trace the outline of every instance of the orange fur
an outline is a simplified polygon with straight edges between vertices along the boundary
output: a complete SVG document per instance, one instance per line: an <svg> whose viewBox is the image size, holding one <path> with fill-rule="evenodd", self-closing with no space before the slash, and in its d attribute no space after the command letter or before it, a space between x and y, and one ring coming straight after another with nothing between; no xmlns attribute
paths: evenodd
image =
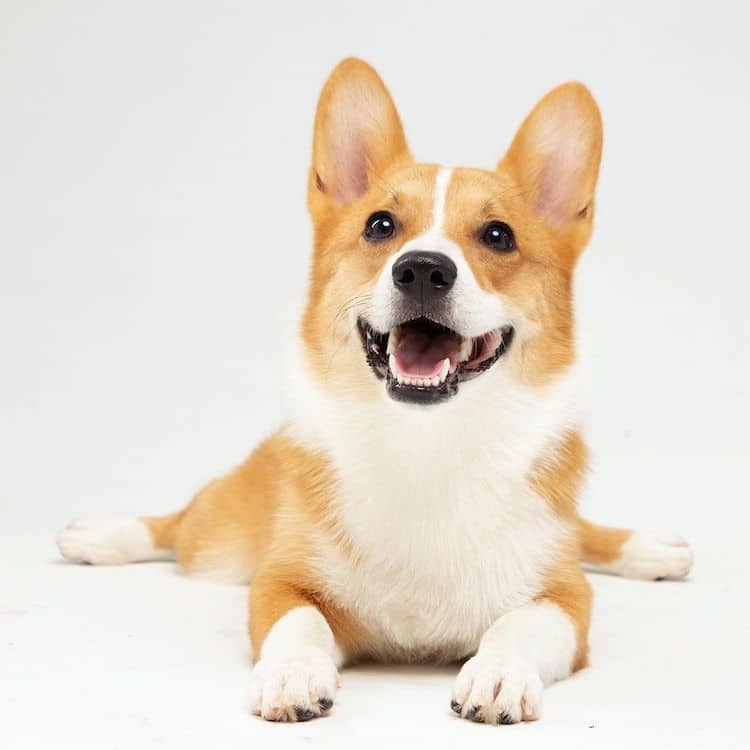
<svg viewBox="0 0 750 750"><path fill-rule="evenodd" d="M592 589L578 563L575 545L571 545L569 552L558 563L554 571L550 572L545 590L539 599L549 601L557 605L566 613L573 623L576 632L577 646L571 669L573 672L588 666L588 636L591 615Z"/></svg>
<svg viewBox="0 0 750 750"><path fill-rule="evenodd" d="M158 517L145 517L140 519L146 526L149 531L152 540L155 547L159 549L170 550L174 550L175 544L176 533L182 519L186 511L183 510L166 516Z"/></svg>
<svg viewBox="0 0 750 750"><path fill-rule="evenodd" d="M554 449L542 458L538 459L529 476L529 482L539 495L547 501L557 514L567 519L573 518L576 513L576 501L588 468L588 449L578 430L571 430Z"/></svg>
<svg viewBox="0 0 750 750"><path fill-rule="evenodd" d="M581 552L580 557L585 563L599 564L612 562L620 557L623 546L633 534L631 530L612 528L595 524L578 517L578 535Z"/></svg>
<svg viewBox="0 0 750 750"><path fill-rule="evenodd" d="M539 495L546 500L558 515L571 521L573 529L577 531L585 522L577 516L576 504L578 495L588 467L588 450L579 432L571 430L549 455L537 462L529 477L529 481ZM569 616L575 625L577 640L577 650L572 669L575 671L587 665L588 639L592 593L579 564L582 541L580 534L575 534L568 545L562 550L554 570L549 571L547 586L541 598L554 602Z"/></svg>

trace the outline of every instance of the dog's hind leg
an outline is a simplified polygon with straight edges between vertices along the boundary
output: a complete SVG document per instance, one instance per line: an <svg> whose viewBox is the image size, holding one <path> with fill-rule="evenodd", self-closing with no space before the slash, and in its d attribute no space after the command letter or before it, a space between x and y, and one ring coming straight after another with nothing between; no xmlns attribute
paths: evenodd
<svg viewBox="0 0 750 750"><path fill-rule="evenodd" d="M181 513L156 519L83 520L74 520L57 535L57 545L62 555L68 560L100 565L109 565L130 563L154 560L173 559L174 555L170 541L174 527L178 524Z"/></svg>
<svg viewBox="0 0 750 750"><path fill-rule="evenodd" d="M238 583L248 583L270 538L270 528L276 503L276 484L280 469L278 437L273 437L260 445L246 461L224 477L211 482L200 491L186 508L172 515L114 520L75 520L61 531L57 538L57 545L62 555L71 561L102 565L123 564L154 560L175 559L190 573Z"/></svg>
<svg viewBox="0 0 750 750"><path fill-rule="evenodd" d="M601 526L578 517L578 532L582 562L592 569L625 577L651 580L684 578L690 571L693 560L693 555L686 541L679 536L664 534L651 534Z"/></svg>

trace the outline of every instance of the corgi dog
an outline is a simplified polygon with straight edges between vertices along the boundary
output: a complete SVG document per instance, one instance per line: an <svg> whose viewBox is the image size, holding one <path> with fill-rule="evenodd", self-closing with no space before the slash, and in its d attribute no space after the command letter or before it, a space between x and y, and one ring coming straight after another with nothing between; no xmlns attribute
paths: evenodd
<svg viewBox="0 0 750 750"><path fill-rule="evenodd" d="M597 105L585 86L568 82L549 92L525 119L504 156L493 171L414 162L393 100L377 73L361 59L346 59L333 70L321 93L315 119L307 198L315 236L308 293L289 370L289 406L287 421L231 473L206 485L186 508L171 515L118 521L74 521L56 540L63 556L72 561L111 564L174 558L188 571L251 584L249 630L254 656L250 711L270 721L303 721L331 713L341 665L365 659L392 662L462 662L449 705L465 720L508 725L539 718L543 687L585 666L592 595L581 564L626 577L653 579L685 577L693 558L684 540L598 526L578 516L575 504L587 471L587 448L582 436L580 382L574 335L573 272L591 233L602 144L602 123Z"/></svg>

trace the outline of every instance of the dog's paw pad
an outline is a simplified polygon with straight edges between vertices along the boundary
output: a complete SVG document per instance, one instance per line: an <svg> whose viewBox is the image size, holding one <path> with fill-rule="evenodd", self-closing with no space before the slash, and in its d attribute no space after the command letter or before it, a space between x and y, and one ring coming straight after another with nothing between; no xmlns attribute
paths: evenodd
<svg viewBox="0 0 750 750"><path fill-rule="evenodd" d="M320 649L310 649L302 654L266 657L260 660L254 668L252 677L250 709L252 713L270 721L303 722L324 715L332 708L337 684L338 673L332 659Z"/></svg>
<svg viewBox="0 0 750 750"><path fill-rule="evenodd" d="M465 663L456 680L451 706L454 711L464 718L472 721L493 724L510 724L538 719L541 715L542 681L535 671L521 664L506 664L498 663L490 658L477 655Z"/></svg>

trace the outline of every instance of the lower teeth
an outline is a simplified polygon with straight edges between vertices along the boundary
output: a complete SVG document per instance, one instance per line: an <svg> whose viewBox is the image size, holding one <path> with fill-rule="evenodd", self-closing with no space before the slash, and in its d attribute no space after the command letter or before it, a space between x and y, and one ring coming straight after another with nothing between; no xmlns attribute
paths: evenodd
<svg viewBox="0 0 750 750"><path fill-rule="evenodd" d="M420 387L436 387L442 384L447 378L449 374L455 371L455 367L452 366L448 357L443 360L438 374L430 378L411 377L402 375L398 372L398 367L395 357L392 353L389 358L389 367L391 375L396 379L399 384Z"/></svg>

